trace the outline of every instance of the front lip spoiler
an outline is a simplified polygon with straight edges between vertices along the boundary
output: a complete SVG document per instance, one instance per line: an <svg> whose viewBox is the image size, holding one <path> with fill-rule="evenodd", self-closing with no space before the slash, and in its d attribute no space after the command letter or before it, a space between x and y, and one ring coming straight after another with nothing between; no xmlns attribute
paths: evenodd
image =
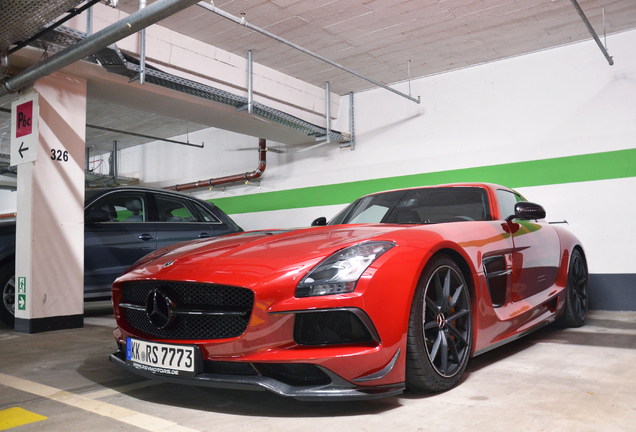
<svg viewBox="0 0 636 432"><path fill-rule="evenodd" d="M251 376L228 375L201 373L194 377L173 377L155 374L137 369L127 363L120 357L123 353L117 352L110 355L110 361L118 367L148 379L152 379L164 382L191 385L244 390L270 391L281 396L292 397L299 400L365 400L383 398L401 394L405 389L405 383L400 383L383 386L355 386L327 369L320 368L332 378L332 383L327 385L305 386L293 386L263 375Z"/></svg>

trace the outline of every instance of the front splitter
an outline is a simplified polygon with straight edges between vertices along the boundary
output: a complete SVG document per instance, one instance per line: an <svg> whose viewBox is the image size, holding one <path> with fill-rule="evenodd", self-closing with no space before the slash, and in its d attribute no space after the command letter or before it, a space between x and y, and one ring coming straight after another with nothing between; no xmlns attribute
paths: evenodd
<svg viewBox="0 0 636 432"><path fill-rule="evenodd" d="M117 352L110 355L110 361L118 367L145 378L165 382L190 385L243 390L269 391L285 397L290 397L300 400L364 400L384 398L401 394L405 389L404 383L400 383L383 386L357 386L347 381L330 371L319 366L331 379L332 383L324 385L308 386L295 386L287 384L273 378L261 375L229 375L205 373L200 373L193 377L176 377L157 374L138 369L125 362L122 352Z"/></svg>

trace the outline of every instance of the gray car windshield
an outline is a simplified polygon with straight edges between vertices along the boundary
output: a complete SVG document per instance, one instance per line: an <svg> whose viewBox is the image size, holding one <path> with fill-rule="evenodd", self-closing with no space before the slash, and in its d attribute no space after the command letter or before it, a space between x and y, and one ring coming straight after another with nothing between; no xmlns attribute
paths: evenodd
<svg viewBox="0 0 636 432"><path fill-rule="evenodd" d="M486 191L478 187L439 187L386 192L363 197L351 204L330 221L328 225L345 224L372 223L415 224L425 224L450 222L491 220L490 208Z"/></svg>

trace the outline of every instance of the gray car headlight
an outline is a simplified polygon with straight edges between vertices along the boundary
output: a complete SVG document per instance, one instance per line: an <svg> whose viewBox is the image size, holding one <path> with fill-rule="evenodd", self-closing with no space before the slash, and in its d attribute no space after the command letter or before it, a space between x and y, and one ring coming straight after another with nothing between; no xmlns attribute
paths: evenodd
<svg viewBox="0 0 636 432"><path fill-rule="evenodd" d="M301 280L296 289L296 297L320 296L346 293L354 291L358 280L367 268L386 251L395 246L395 243L386 241L372 241L355 245L338 251L320 263Z"/></svg>

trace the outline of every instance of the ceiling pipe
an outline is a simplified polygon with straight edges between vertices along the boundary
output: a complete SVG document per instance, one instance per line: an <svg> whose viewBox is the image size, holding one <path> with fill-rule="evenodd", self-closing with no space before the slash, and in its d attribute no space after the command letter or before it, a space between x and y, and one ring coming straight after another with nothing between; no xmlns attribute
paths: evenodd
<svg viewBox="0 0 636 432"><path fill-rule="evenodd" d="M610 66L614 64L613 58L609 54L601 42L598 36L587 17L576 0L571 0L571 2L590 33L600 49L607 60Z"/></svg>
<svg viewBox="0 0 636 432"><path fill-rule="evenodd" d="M240 174L227 176L219 178L216 178L172 186L164 188L170 190L180 191L205 187L212 187L216 185L232 183L244 181L246 183L250 180L260 178L265 170L266 166L266 154L267 150L266 145L266 140L262 138L259 138L259 147L258 149L259 155L257 168L253 171Z"/></svg>
<svg viewBox="0 0 636 432"><path fill-rule="evenodd" d="M19 42L15 47L8 51L9 55L23 48L32 42L38 39L54 30L72 18L80 14L86 10L91 8L95 4L101 0L90 0L83 6L79 8L74 8L67 12L66 16L24 41ZM87 34L91 34L88 31L88 19L87 22ZM91 30L92 28L92 17L91 19Z"/></svg>
<svg viewBox="0 0 636 432"><path fill-rule="evenodd" d="M204 1L199 1L197 5L227 19L271 38L302 52L322 61L371 83L377 86L385 89L405 98L418 104L421 102L420 97L414 98L390 87L378 81L358 73L340 64L330 60L316 53L302 47L294 43L276 35L262 28L253 25L246 21L245 16L239 17L235 16L216 7L213 3L209 4Z"/></svg>
<svg viewBox="0 0 636 432"><path fill-rule="evenodd" d="M134 13L129 16L86 38L65 50L38 63L26 69L22 72L8 79L2 80L0 87L0 96L16 92L22 88L29 85L46 76L87 57L104 48L194 4L198 0L158 0L149 6Z"/></svg>

